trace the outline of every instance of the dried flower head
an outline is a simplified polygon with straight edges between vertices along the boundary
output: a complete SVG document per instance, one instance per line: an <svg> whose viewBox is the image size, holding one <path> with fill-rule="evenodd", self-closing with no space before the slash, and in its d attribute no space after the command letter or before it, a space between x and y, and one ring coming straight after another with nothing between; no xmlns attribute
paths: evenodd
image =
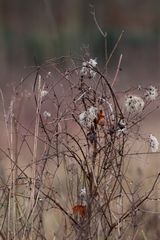
<svg viewBox="0 0 160 240"><path fill-rule="evenodd" d="M96 74L95 70L92 68L95 68L97 65L97 63L95 59L89 59L91 60L82 63L82 68L80 72L81 76L86 76L90 78L94 78Z"/></svg>
<svg viewBox="0 0 160 240"><path fill-rule="evenodd" d="M43 112L43 117L46 118L47 118L51 117L51 113L50 113L46 111Z"/></svg>
<svg viewBox="0 0 160 240"><path fill-rule="evenodd" d="M96 67L97 66L97 62L96 59L90 59L88 63L89 63L89 65L93 66L91 67Z"/></svg>
<svg viewBox="0 0 160 240"><path fill-rule="evenodd" d="M80 192L80 196L82 199L86 198L86 188L85 187L81 189Z"/></svg>
<svg viewBox="0 0 160 240"><path fill-rule="evenodd" d="M93 122L97 115L97 108L93 106L91 106L91 107L87 109L87 111L82 112L79 116L79 121L82 126L90 128L91 127Z"/></svg>
<svg viewBox="0 0 160 240"><path fill-rule="evenodd" d="M159 143L156 137L151 134L149 136L149 147L152 153L153 152L157 152L159 147Z"/></svg>
<svg viewBox="0 0 160 240"><path fill-rule="evenodd" d="M125 101L125 106L128 112L133 113L141 112L143 110L144 106L144 102L142 98L134 95L131 95L127 97Z"/></svg>
<svg viewBox="0 0 160 240"><path fill-rule="evenodd" d="M48 93L48 91L46 90L42 90L41 92L41 96L42 98L46 96Z"/></svg>
<svg viewBox="0 0 160 240"><path fill-rule="evenodd" d="M79 116L79 123L84 127L91 127L91 123L88 118L87 111L82 112Z"/></svg>
<svg viewBox="0 0 160 240"><path fill-rule="evenodd" d="M96 72L94 70L90 70L90 78L94 78L96 76Z"/></svg>
<svg viewBox="0 0 160 240"><path fill-rule="evenodd" d="M97 108L93 106L92 106L88 109L87 113L88 111L88 116L92 121L96 118L97 114Z"/></svg>
<svg viewBox="0 0 160 240"><path fill-rule="evenodd" d="M48 78L52 77L52 73L50 71L48 72L46 77Z"/></svg>
<svg viewBox="0 0 160 240"><path fill-rule="evenodd" d="M158 94L158 92L156 88L152 86L149 86L146 91L145 94L145 96L146 100L151 101L155 100L157 98Z"/></svg>
<svg viewBox="0 0 160 240"><path fill-rule="evenodd" d="M82 65L82 69L80 70L80 74L83 76L87 76L88 74L87 62L83 62Z"/></svg>
<svg viewBox="0 0 160 240"><path fill-rule="evenodd" d="M121 133L126 134L127 134L127 124L125 120L126 119L120 119L117 125L117 133L118 137Z"/></svg>

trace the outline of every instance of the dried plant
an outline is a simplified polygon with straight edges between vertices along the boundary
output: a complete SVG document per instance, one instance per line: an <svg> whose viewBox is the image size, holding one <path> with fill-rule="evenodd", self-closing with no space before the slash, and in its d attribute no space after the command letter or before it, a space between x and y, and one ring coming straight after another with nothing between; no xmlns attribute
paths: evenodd
<svg viewBox="0 0 160 240"><path fill-rule="evenodd" d="M118 76L122 59L121 54L115 75L112 81L104 64L104 69L100 68L99 64L87 54L88 57L77 59L69 56L50 60L39 66L35 66L32 74L23 79L17 86L8 111L6 110L4 97L1 90L2 104L4 115L4 123L7 139L7 146L0 148L2 154L9 166L9 171L5 172L5 177L1 179L0 235L2 239L34 239L72 239L83 240L96 239L100 240L111 239L137 239L142 215L141 207L146 207L150 200L154 199L155 190L159 183L159 173L154 176L147 189L143 189L143 182L138 186L132 182L129 172L129 164L138 155L157 154L159 145L157 138L149 133L145 134L141 132L141 126L149 114L158 109L158 89L152 86L146 89L139 87L118 93L114 89ZM47 212L53 210L49 221L57 221L57 229L53 229L54 234L48 235L45 216ZM26 83L34 76L32 91L26 92ZM136 139L142 147L140 152L134 145ZM30 115L26 122L25 118L26 114ZM61 66L67 65L66 71ZM113 51L106 61L112 57ZM116 42L114 49L118 46ZM144 231L141 237L145 236Z"/></svg>

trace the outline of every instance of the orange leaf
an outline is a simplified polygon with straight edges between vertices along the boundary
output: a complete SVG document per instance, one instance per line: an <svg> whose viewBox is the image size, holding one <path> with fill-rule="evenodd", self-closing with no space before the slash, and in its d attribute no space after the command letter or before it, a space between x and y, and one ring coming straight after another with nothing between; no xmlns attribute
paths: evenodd
<svg viewBox="0 0 160 240"><path fill-rule="evenodd" d="M105 115L104 111L102 110L101 109L97 115L97 124L102 125L100 126L104 126L106 122Z"/></svg>
<svg viewBox="0 0 160 240"><path fill-rule="evenodd" d="M73 214L76 215L81 215L79 216L84 217L86 214L86 206L81 205L77 205L73 207Z"/></svg>

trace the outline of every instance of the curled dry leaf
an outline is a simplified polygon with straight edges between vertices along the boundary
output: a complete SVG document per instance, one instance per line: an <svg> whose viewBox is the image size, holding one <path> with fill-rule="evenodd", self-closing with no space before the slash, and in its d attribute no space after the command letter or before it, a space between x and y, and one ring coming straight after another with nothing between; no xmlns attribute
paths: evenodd
<svg viewBox="0 0 160 240"><path fill-rule="evenodd" d="M97 115L96 123L101 126L104 126L106 124L106 120L104 111L102 110L100 110Z"/></svg>
<svg viewBox="0 0 160 240"><path fill-rule="evenodd" d="M81 204L77 205L76 205L72 208L73 212L74 215L78 215L82 217L86 216L86 210L87 212L86 206L80 205Z"/></svg>

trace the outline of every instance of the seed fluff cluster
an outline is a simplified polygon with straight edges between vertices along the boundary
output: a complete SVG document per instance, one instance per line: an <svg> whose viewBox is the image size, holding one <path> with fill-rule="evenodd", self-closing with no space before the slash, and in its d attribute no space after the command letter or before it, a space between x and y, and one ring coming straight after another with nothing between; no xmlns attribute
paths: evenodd
<svg viewBox="0 0 160 240"><path fill-rule="evenodd" d="M80 196L82 199L86 198L86 188L85 187L81 189L80 192Z"/></svg>
<svg viewBox="0 0 160 240"><path fill-rule="evenodd" d="M43 117L46 118L47 118L51 117L51 113L47 111L44 111L43 113Z"/></svg>
<svg viewBox="0 0 160 240"><path fill-rule="evenodd" d="M46 96L48 93L48 91L46 90L42 90L41 92L41 96L42 98Z"/></svg>
<svg viewBox="0 0 160 240"><path fill-rule="evenodd" d="M80 72L81 76L85 76L90 78L94 78L96 74L95 70L93 69L97 66L97 62L96 59L90 59L89 61L83 62L81 71Z"/></svg>
<svg viewBox="0 0 160 240"><path fill-rule="evenodd" d="M144 103L145 104L143 99L141 97L133 95L131 95L127 97L125 101L125 106L128 112L133 113L137 113L142 111L144 107Z"/></svg>
<svg viewBox="0 0 160 240"><path fill-rule="evenodd" d="M91 107L87 109L87 111L82 112L79 116L79 123L83 126L89 128L91 127L94 120L97 116L97 108L93 106L91 106Z"/></svg>
<svg viewBox="0 0 160 240"><path fill-rule="evenodd" d="M127 132L127 124L124 119L120 119L119 123L118 121L117 132L118 137L121 133L126 134L127 134L128 130Z"/></svg>
<svg viewBox="0 0 160 240"><path fill-rule="evenodd" d="M159 143L156 137L151 134L149 136L149 141L148 139L149 144L149 148L151 152L157 152L159 147Z"/></svg>
<svg viewBox="0 0 160 240"><path fill-rule="evenodd" d="M146 91L145 94L145 96L146 100L150 101L154 101L157 97L158 96L158 92L157 89L153 86L149 86Z"/></svg>

